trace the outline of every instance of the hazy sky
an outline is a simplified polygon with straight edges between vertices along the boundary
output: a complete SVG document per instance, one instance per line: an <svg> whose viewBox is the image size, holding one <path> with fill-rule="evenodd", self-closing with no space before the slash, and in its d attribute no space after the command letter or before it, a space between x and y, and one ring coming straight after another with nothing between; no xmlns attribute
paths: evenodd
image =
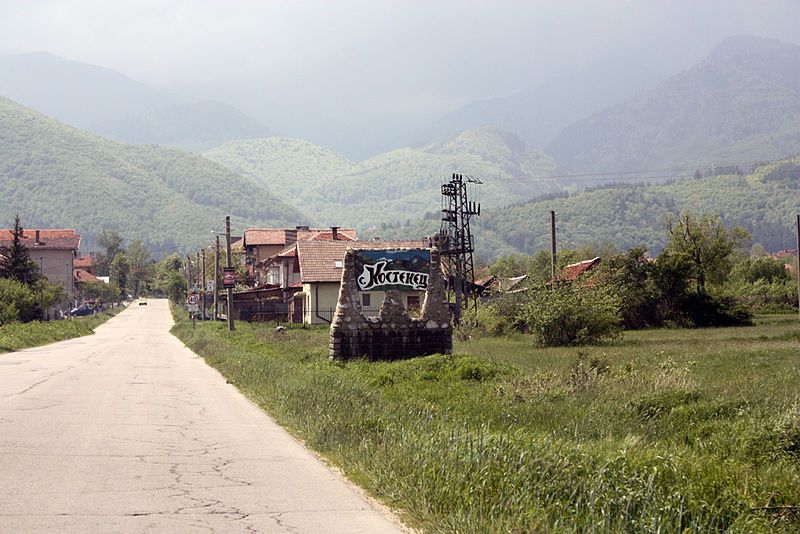
<svg viewBox="0 0 800 534"><path fill-rule="evenodd" d="M673 0L669 1L432 1L242 1L86 0L80 1L0 0L0 51L17 52L43 50L77 60L114 68L155 87L173 87L254 84L270 98L293 100L313 98L317 104L337 103L344 108L356 107L365 111L390 105L397 112L416 112L440 109L471 98L505 94L556 75L579 71L591 62L626 57L652 63L656 70L671 73L695 62L725 36L746 33L800 42L800 1Z"/></svg>
<svg viewBox="0 0 800 534"><path fill-rule="evenodd" d="M122 0L0 0L0 52L15 53L43 50L72 59L116 69L141 82L200 98L220 98L247 109L268 126L281 128L265 116L277 117L283 111L285 123L305 121L362 124L405 120L409 122L447 112L472 99L503 95L561 75L575 73L599 62L638 61L667 76L700 61L715 44L733 34L751 34L799 43L800 0L646 0L574 1L368 0L364 1ZM264 100L260 115L252 102Z"/></svg>

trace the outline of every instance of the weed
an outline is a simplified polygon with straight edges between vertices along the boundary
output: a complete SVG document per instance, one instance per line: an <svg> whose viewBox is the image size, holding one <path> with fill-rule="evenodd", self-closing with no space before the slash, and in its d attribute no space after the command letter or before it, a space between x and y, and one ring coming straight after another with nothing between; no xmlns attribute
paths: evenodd
<svg viewBox="0 0 800 534"><path fill-rule="evenodd" d="M327 359L327 330L290 328L283 337L263 343L269 325L240 324L233 336L214 323L192 326L179 316L174 332L273 416L380 499L397 507L413 525L430 532L643 532L723 531L764 532L800 530L800 519L789 510L800 505L798 411L795 400L800 397L796 341L790 336L800 332L796 322L761 317L753 329L647 330L629 333L617 344L583 347L576 358L574 348L533 348L527 337L513 333L500 338L476 337L456 344L456 355L435 355L395 362L331 364Z"/></svg>

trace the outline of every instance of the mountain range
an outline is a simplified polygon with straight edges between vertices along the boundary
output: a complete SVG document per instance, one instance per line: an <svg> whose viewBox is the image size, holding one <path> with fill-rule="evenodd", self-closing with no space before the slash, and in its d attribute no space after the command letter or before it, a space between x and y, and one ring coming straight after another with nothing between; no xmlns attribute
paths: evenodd
<svg viewBox="0 0 800 534"><path fill-rule="evenodd" d="M355 225L363 228L389 221L403 221L440 208L441 184L454 173L472 174L484 181L480 192L485 207L497 207L561 190L558 182L546 176L556 168L555 162L545 154L529 147L516 136L507 132L486 128L469 130L444 141L423 147L393 150L360 162L351 161L331 151L305 141L278 137L230 142L203 154L208 158L224 165L266 187L280 198L328 224Z"/></svg>
<svg viewBox="0 0 800 534"><path fill-rule="evenodd" d="M231 215L234 227L298 224L308 220L299 212L273 196L269 190L203 157L177 150L150 145L141 146L118 143L72 127L0 97L0 199L0 220L11 222L16 214L21 214L24 225L46 227L71 227L90 238L106 228L115 228L128 239L142 239L158 252L210 243L213 231L222 229L225 215Z"/></svg>
<svg viewBox="0 0 800 534"><path fill-rule="evenodd" d="M568 76L558 78L534 87L515 92L510 95L471 102L435 120L416 133L417 137L435 139L445 138L467 129L479 127L493 127L516 133L529 145L544 149L566 126L657 83L662 77L648 67L632 61L622 61L614 63L595 65L584 71Z"/></svg>
<svg viewBox="0 0 800 534"><path fill-rule="evenodd" d="M566 127L545 150L572 172L608 172L679 167L698 167L716 164L747 163L784 157L800 152L800 46L769 39L741 36L727 39L715 48L705 60L682 73Z"/></svg>
<svg viewBox="0 0 800 534"><path fill-rule="evenodd" d="M230 140L273 135L273 131L257 122L229 104L216 101L193 101L185 97L149 87L114 70L71 60L43 52L24 54L0 54L0 95L73 126L126 143L163 145L199 152Z"/></svg>
<svg viewBox="0 0 800 534"><path fill-rule="evenodd" d="M629 235L659 246L654 237L635 228L656 228L655 219L677 206L705 212L716 210L729 222L754 209L745 221L765 246L782 242L785 232L769 210L788 201L797 210L797 184L747 189L756 178L719 182L718 199L700 186L720 172L664 190L622 186L580 193L588 186L617 181L633 182L691 177L696 169L724 167L750 169L754 162L780 159L800 152L800 46L745 36L724 40L706 59L684 72L660 82L644 67L607 69L607 87L601 85L603 68L502 98L472 104L431 123L428 133L435 140L392 150L358 161L306 140L275 136L270 129L221 101L194 102L146 87L116 72L39 53L0 57L0 94L19 96L20 104L0 98L0 194L0 216L9 221L18 211L35 225L75 226L90 235L110 226L163 248L185 247L206 240L201 236L229 212L239 225L314 224L353 226L385 235L427 232L438 225L442 183L454 172L474 176L484 182L472 192L485 208L477 231L484 232L487 254L545 246L540 230L526 228L554 206L584 225L568 242L606 238L625 246ZM24 104L119 142L83 131L26 108ZM758 203L725 203L742 195L760 199ZM655 202L631 200L631 195L655 195ZM592 110L620 95L631 94L611 106ZM203 153L198 155L156 145L174 146ZM559 110L559 95L574 104ZM485 126L455 131L464 126L502 125L516 130ZM640 214L626 220L627 208ZM535 148L552 136L544 151Z"/></svg>

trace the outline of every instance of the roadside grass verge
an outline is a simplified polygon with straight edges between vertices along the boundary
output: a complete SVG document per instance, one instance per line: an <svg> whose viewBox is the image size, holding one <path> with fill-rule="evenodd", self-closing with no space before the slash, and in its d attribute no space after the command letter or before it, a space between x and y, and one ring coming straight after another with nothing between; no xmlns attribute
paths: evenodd
<svg viewBox="0 0 800 534"><path fill-rule="evenodd" d="M76 317L69 320L47 321L34 321L26 323L11 323L0 326L0 354L33 347L91 334L95 328L124 309L120 306L102 312L94 316Z"/></svg>
<svg viewBox="0 0 800 534"><path fill-rule="evenodd" d="M800 324L777 317L762 317L754 327L695 330L656 330L627 333L617 343L579 348L536 349L526 337L484 338L457 343L454 356L437 355L398 362L337 364L327 361L328 329L292 327L280 334L271 325L238 323L233 335L221 323L198 323L195 330L180 312L172 332L277 420L383 502L396 509L409 524L429 532L562 532L799 531L800 521Z"/></svg>

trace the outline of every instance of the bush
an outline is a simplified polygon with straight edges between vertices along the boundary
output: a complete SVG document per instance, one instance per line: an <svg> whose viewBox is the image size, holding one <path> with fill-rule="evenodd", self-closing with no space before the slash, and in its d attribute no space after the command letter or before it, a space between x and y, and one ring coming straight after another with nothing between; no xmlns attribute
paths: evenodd
<svg viewBox="0 0 800 534"><path fill-rule="evenodd" d="M601 283L617 296L621 305L622 326L626 329L638 329L653 326L659 326L663 324L662 309L662 295L653 279L654 264L647 259L647 251L645 247L636 247L625 253L613 255L603 260L594 279L596 283Z"/></svg>
<svg viewBox="0 0 800 534"><path fill-rule="evenodd" d="M16 321L26 322L35 319L40 312L36 293L28 286L13 279L0 278L0 324L3 324Z"/></svg>
<svg viewBox="0 0 800 534"><path fill-rule="evenodd" d="M542 289L532 292L529 300L525 303L519 316L538 345L547 346L583 345L611 339L619 335L621 319L619 298L604 289L571 284L558 287L553 290Z"/></svg>
<svg viewBox="0 0 800 534"><path fill-rule="evenodd" d="M746 304L738 298L727 296L715 296L707 294L689 293L682 300L680 304L681 310L692 326L699 327L730 326L745 326L752 325L752 313Z"/></svg>

